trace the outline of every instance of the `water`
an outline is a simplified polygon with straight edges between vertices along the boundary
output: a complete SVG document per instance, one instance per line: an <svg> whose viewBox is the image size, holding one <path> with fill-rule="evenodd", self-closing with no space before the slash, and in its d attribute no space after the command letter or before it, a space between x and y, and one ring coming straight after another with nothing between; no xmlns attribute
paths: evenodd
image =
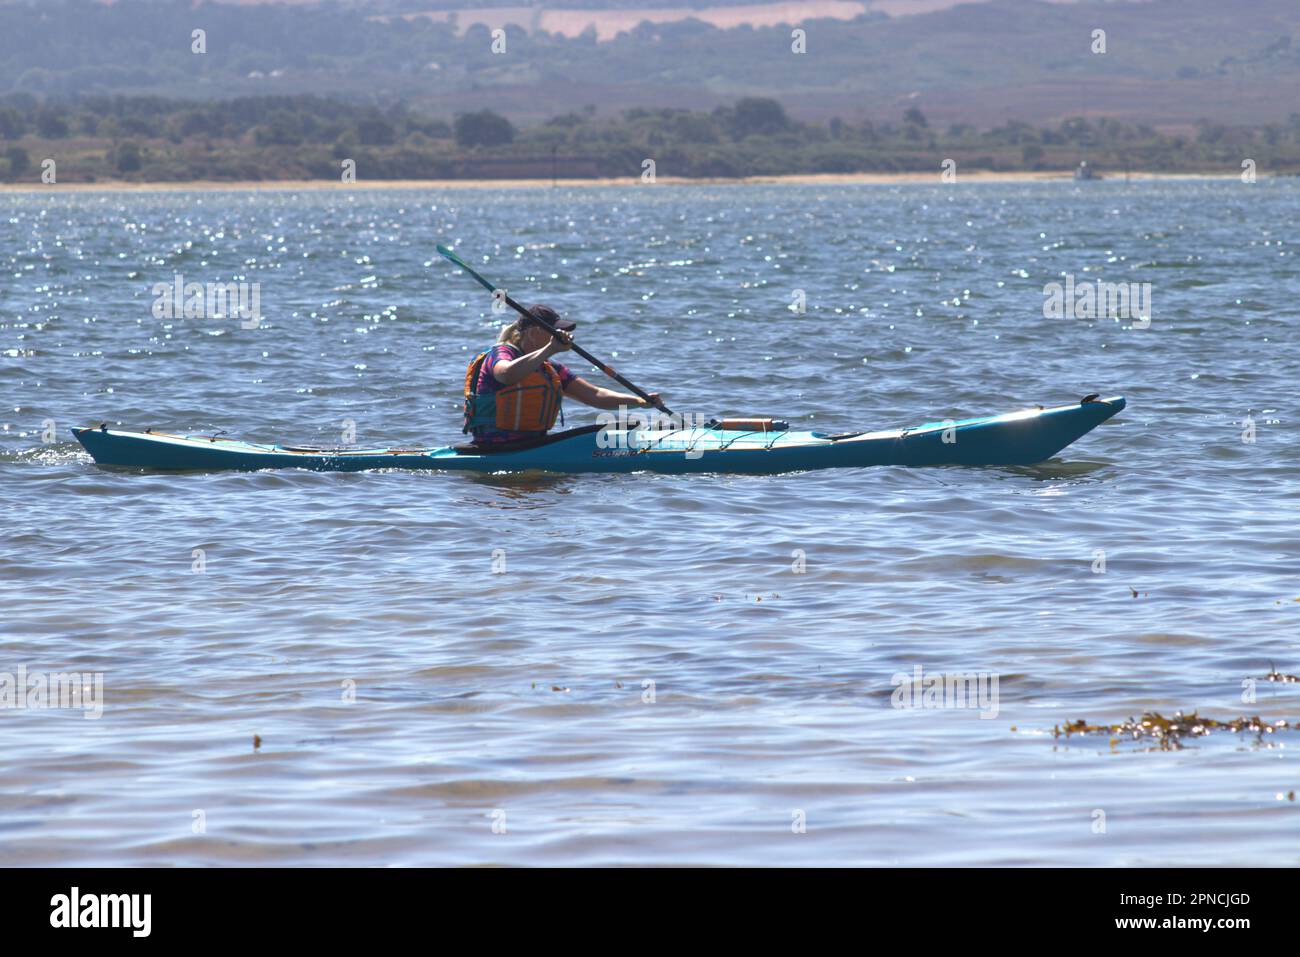
<svg viewBox="0 0 1300 957"><path fill-rule="evenodd" d="M1300 544L1294 428L1300 286L1294 258L1300 187L1284 182L982 184L968 187L795 185L362 192L0 194L0 496L7 522L0 546L0 670L103 672L104 713L94 721L73 710L0 710L0 864L1297 864L1294 736L1221 735L1176 751L1051 735L1065 721L1117 722L1150 709L1300 719L1300 686L1263 682L1245 703L1243 680L1300 669ZM464 364L494 336L486 295L433 252L448 241L520 300L548 302L580 322L580 341L682 412L789 417L794 428L881 428L1072 401L1089 392L1127 395L1130 408L1046 465L1025 469L869 469L775 476L478 476L412 473L143 475L96 469L66 429L99 421L274 440L338 442L349 419L365 444L444 444L457 440ZM1152 282L1153 321L1042 318L1043 285L1062 277ZM264 323L152 317L153 283L260 281ZM891 708L894 674L996 673L999 710Z"/></svg>

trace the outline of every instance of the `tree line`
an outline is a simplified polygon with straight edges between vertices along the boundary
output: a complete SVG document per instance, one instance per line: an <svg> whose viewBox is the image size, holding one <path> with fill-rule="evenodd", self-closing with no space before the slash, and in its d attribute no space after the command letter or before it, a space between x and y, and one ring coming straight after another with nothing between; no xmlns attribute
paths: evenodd
<svg viewBox="0 0 1300 957"><path fill-rule="evenodd" d="M1025 171L1074 169L1082 159L1105 174L1125 170L1181 172L1235 171L1248 158L1263 172L1300 171L1300 113L1285 123L1252 128L1202 122L1193 135L1168 135L1146 125L1077 118L1041 128L1017 121L984 131L962 123L935 129L915 106L891 123L842 120L814 124L794 119L775 98L750 97L710 110L633 108L603 115L590 105L523 128L487 109L445 117L426 116L403 106L381 108L311 95L254 97L207 101L117 95L62 99L15 93L0 98L0 175L11 181L37 180L43 160L55 158L60 182L114 179L155 181L338 178L344 161L354 161L358 176L375 179L635 176L651 158L659 175L702 177L937 170L948 157L966 169Z"/></svg>

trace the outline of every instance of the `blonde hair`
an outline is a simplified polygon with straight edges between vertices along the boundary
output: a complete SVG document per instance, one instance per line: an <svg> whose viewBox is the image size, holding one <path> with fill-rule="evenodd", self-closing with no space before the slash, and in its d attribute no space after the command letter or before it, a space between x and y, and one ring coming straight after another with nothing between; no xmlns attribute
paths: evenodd
<svg viewBox="0 0 1300 957"><path fill-rule="evenodd" d="M497 340L498 344L508 344L517 348L521 347L524 330L521 318L516 320L503 328Z"/></svg>

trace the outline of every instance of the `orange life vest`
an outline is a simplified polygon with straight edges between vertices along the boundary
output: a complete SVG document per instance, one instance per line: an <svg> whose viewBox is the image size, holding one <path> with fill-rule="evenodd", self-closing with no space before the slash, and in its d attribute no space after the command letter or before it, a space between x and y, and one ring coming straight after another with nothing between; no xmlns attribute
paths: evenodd
<svg viewBox="0 0 1300 957"><path fill-rule="evenodd" d="M486 429L521 432L545 432L553 427L559 415L563 392L560 375L549 362L543 362L541 366L516 384L504 386L494 392L479 394L476 390L481 368L489 352L482 352L467 367L464 390L465 405L464 410L465 419L463 431L470 432Z"/></svg>

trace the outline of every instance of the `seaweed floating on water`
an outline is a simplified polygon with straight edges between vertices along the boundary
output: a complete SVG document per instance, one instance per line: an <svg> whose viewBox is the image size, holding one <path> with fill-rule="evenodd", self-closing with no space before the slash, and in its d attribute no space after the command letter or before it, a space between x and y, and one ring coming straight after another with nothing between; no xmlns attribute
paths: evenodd
<svg viewBox="0 0 1300 957"><path fill-rule="evenodd" d="M1185 739L1206 736L1216 731L1239 733L1246 732L1255 733L1261 741L1264 736L1279 732L1297 730L1296 726L1283 719L1273 722L1264 721L1259 716L1241 717L1225 720L1203 717L1196 712L1186 715L1179 711L1171 717L1166 717L1157 712L1145 712L1140 719L1131 718L1118 724L1090 724L1082 719L1053 727L1054 737L1095 734L1110 734L1112 746L1126 740L1155 742L1162 750L1174 750L1182 748Z"/></svg>

